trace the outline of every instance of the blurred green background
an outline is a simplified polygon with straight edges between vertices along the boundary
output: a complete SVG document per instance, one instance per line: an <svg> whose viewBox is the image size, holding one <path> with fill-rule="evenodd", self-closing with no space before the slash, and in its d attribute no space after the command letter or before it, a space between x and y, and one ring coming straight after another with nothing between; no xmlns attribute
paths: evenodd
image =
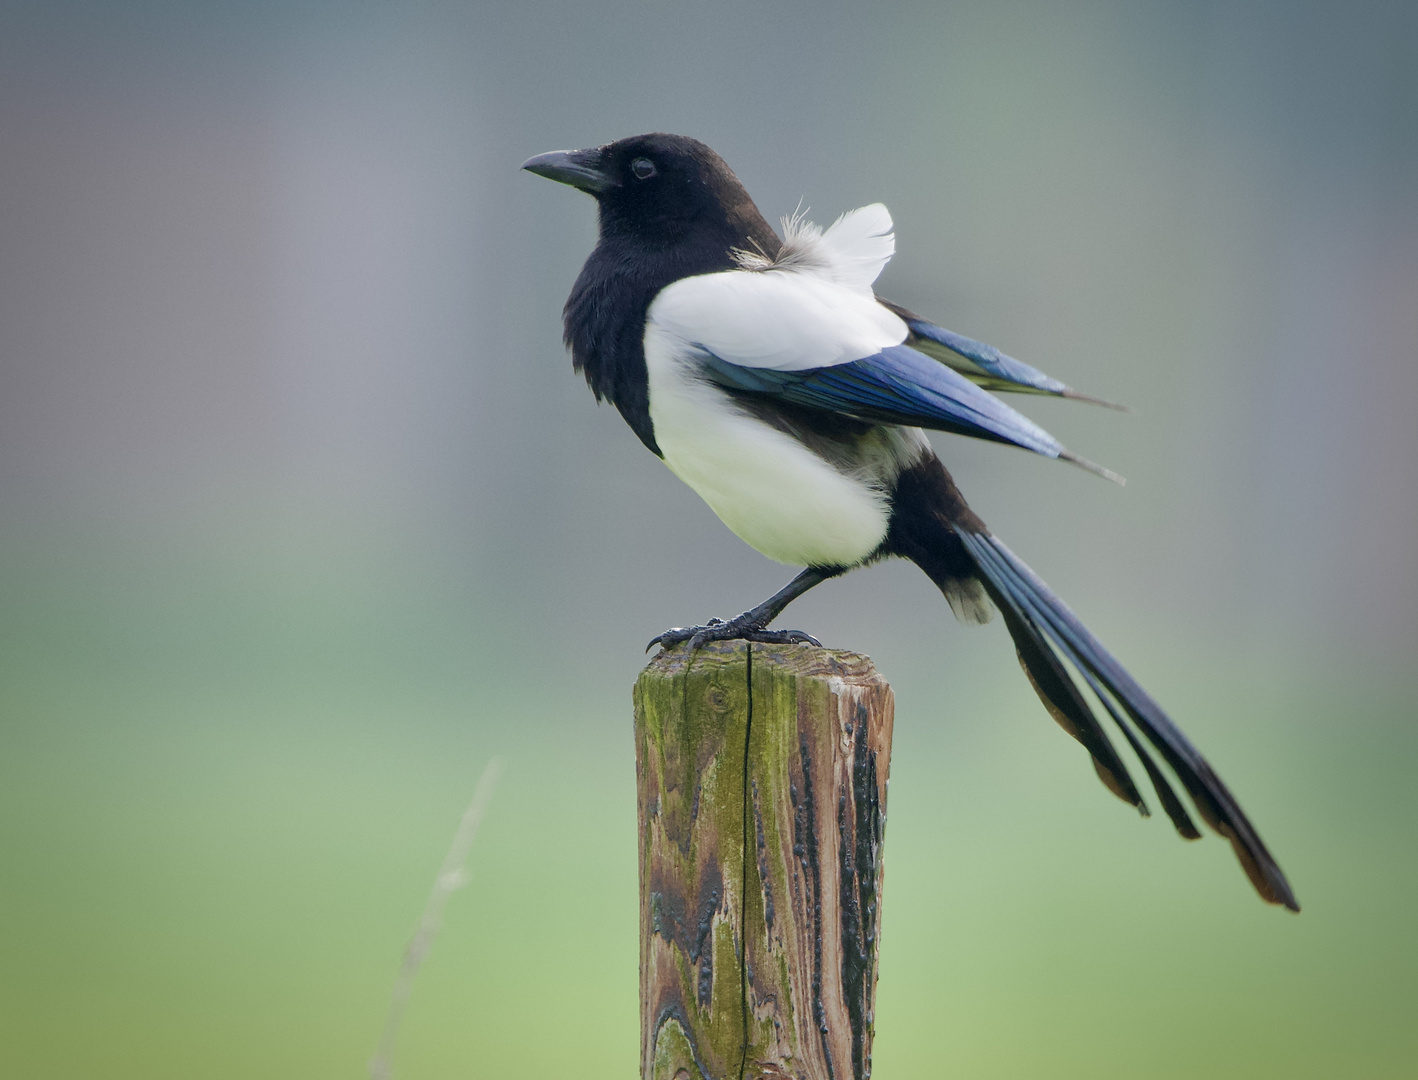
<svg viewBox="0 0 1418 1080"><path fill-rule="evenodd" d="M1128 474L1127 489L1011 451L939 436L935 444L984 519L1060 591L1191 733L1242 798L1306 905L1298 918L1260 904L1219 839L1188 845L1110 798L1025 685L1001 624L965 631L914 567L882 566L820 589L794 607L792 623L873 656L898 693L875 1074L902 1077L1400 1077L1418 1061L1418 499L1418 7L1395 3L865 4L89 3L0 3L0 1077L360 1077L375 1047L401 953L481 768L496 753L508 769L406 1013L396 1076L633 1077L637 1044L635 813L629 694L646 639L666 626L741 611L787 578L739 542L573 378L559 340L559 307L595 235L589 200L517 171L527 155L663 128L704 138L732 163L771 219L804 202L818 221L878 199L896 216L899 253L879 285L890 296L1137 413L1026 400L1026 409L1077 451Z"/></svg>

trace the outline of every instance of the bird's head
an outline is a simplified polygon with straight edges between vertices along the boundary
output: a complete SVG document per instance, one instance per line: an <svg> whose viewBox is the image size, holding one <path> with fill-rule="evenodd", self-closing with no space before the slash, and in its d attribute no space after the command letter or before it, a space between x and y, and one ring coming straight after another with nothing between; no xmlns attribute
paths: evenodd
<svg viewBox="0 0 1418 1080"><path fill-rule="evenodd" d="M775 251L778 240L729 166L708 146L690 137L653 132L588 149L547 153L529 159L522 168L590 193L599 203L602 236L622 236L652 245L675 244L690 238L719 238L731 246L769 244Z"/></svg>

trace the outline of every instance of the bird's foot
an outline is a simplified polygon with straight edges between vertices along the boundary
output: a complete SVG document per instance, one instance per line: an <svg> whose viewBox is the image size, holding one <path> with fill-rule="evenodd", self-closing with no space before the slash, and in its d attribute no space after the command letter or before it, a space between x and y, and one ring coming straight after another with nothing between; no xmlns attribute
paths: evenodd
<svg viewBox="0 0 1418 1080"><path fill-rule="evenodd" d="M705 625L670 629L652 639L646 647L646 652L657 644L666 649L688 642L691 653L711 641L740 640L777 644L798 643L820 646L820 642L809 634L796 630L766 630L767 620L755 617L751 612L746 612L728 621L712 619Z"/></svg>

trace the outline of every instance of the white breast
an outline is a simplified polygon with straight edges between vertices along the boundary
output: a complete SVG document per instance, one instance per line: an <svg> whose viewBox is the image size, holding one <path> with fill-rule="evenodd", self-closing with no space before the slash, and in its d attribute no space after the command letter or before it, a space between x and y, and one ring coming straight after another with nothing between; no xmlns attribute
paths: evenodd
<svg viewBox="0 0 1418 1080"><path fill-rule="evenodd" d="M847 475L789 435L739 410L723 390L696 377L675 352L677 343L651 326L646 329L645 350L649 380L649 409L656 439L668 467L695 491L736 535L769 558L792 565L855 565L869 556L885 537L889 513L885 492L866 477Z"/></svg>

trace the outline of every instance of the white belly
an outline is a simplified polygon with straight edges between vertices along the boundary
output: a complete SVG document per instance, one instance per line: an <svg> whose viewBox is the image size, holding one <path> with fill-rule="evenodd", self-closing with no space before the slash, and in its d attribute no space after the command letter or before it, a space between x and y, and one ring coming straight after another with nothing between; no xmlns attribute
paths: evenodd
<svg viewBox="0 0 1418 1080"><path fill-rule="evenodd" d="M669 468L698 494L735 534L770 559L793 565L853 565L867 558L880 544L887 530L889 509L884 491L864 479L848 476L789 435L739 411L721 389L692 377L652 330L646 333L645 350L649 380L649 409L656 441Z"/></svg>

